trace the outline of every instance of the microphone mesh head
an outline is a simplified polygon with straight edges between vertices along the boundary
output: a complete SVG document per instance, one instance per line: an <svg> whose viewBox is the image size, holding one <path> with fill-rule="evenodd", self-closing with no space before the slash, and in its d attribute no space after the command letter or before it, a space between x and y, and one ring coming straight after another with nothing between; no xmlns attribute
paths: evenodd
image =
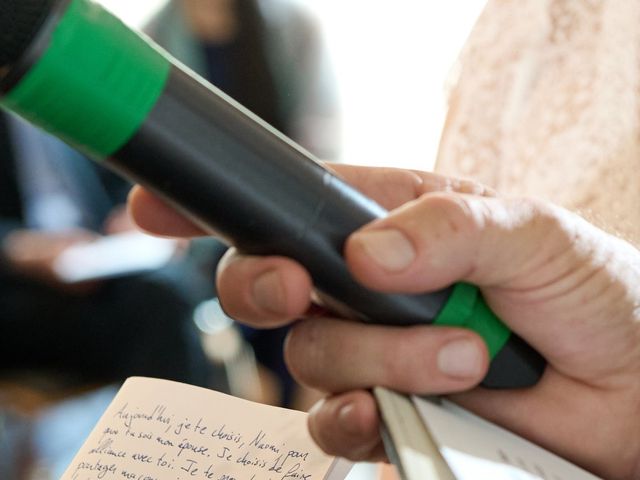
<svg viewBox="0 0 640 480"><path fill-rule="evenodd" d="M48 6L52 0L0 0L0 68L14 63L18 60L38 31L49 11Z"/></svg>

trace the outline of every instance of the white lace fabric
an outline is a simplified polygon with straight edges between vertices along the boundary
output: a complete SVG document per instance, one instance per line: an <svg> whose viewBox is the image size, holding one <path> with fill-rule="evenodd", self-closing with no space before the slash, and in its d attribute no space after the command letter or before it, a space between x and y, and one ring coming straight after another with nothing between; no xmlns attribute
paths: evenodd
<svg viewBox="0 0 640 480"><path fill-rule="evenodd" d="M450 94L450 109L440 148L437 169L443 173L474 178L507 195L542 197L579 213L599 226L640 246L640 0L489 0L462 53Z"/></svg>

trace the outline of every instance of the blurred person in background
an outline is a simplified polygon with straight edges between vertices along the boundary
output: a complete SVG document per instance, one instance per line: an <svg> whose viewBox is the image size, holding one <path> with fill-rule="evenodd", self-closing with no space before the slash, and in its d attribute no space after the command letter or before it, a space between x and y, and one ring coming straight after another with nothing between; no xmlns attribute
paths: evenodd
<svg viewBox="0 0 640 480"><path fill-rule="evenodd" d="M90 242L98 238L132 229L125 206L130 185L82 156L59 141L11 115L0 113L0 271L0 376L19 380L47 379L50 386L73 387L81 385L120 381L132 375L156 376L205 386L210 384L209 369L191 317L194 306L209 293L212 284L185 256L150 274L140 274L82 284L69 284L62 281L54 269L55 260L61 252L70 246Z"/></svg>
<svg viewBox="0 0 640 480"><path fill-rule="evenodd" d="M145 30L157 42L175 57L280 131L292 138L321 159L336 160L339 154L339 111L338 96L330 62L317 24L311 15L291 0L173 0L154 17Z"/></svg>
<svg viewBox="0 0 640 480"><path fill-rule="evenodd" d="M331 160L337 158L339 147L339 129L338 98L330 66L318 28L313 19L294 2L287 0L173 0L153 18L145 30L156 41L178 59L278 130L289 136L320 158ZM242 332L254 350L258 363L264 367L262 381L266 394L262 401L306 409L310 404L313 393L296 386L284 363L282 348L288 329L258 330L242 326ZM198 241L198 252L209 250L209 264L215 264L227 247L212 239Z"/></svg>

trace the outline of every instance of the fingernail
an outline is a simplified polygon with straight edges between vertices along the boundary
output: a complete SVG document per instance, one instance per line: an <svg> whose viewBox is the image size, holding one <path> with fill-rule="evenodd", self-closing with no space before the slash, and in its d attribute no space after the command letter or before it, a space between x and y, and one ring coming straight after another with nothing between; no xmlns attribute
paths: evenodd
<svg viewBox="0 0 640 480"><path fill-rule="evenodd" d="M356 234L356 241L360 243L369 257L382 268L391 272L398 272L403 270L410 266L416 257L416 252L412 244L404 234L398 230L392 229L374 230L363 232Z"/></svg>
<svg viewBox="0 0 640 480"><path fill-rule="evenodd" d="M359 421L358 420L356 409L354 404L348 403L341 407L338 413L338 418L340 426L346 433L353 435L361 435L363 432Z"/></svg>
<svg viewBox="0 0 640 480"><path fill-rule="evenodd" d="M254 282L252 290L253 300L257 307L268 312L278 314L284 313L284 307L285 299L284 290L278 273L272 270L262 274Z"/></svg>
<svg viewBox="0 0 640 480"><path fill-rule="evenodd" d="M443 373L449 376L463 379L474 378L481 374L482 364L483 360L482 353L474 341L465 339L458 339L447 344L438 352L437 362L439 370Z"/></svg>

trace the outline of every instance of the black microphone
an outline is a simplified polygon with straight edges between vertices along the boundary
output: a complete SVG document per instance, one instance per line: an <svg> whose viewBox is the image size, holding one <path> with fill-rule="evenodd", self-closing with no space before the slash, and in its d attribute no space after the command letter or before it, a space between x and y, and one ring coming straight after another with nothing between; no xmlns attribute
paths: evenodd
<svg viewBox="0 0 640 480"><path fill-rule="evenodd" d="M178 63L158 47L90 0L0 0L0 104L63 140L108 167L155 192L201 226L222 236L227 242L250 254L287 256L299 262L310 272L317 290L333 309L362 321L392 325L436 324L469 328L482 335L493 359L484 386L506 388L535 385L545 368L544 359L493 315L477 287L462 282L440 291L417 295L387 294L370 291L352 278L341 255L345 240L353 231L388 214L383 208L348 185L300 147L220 91Z"/></svg>

